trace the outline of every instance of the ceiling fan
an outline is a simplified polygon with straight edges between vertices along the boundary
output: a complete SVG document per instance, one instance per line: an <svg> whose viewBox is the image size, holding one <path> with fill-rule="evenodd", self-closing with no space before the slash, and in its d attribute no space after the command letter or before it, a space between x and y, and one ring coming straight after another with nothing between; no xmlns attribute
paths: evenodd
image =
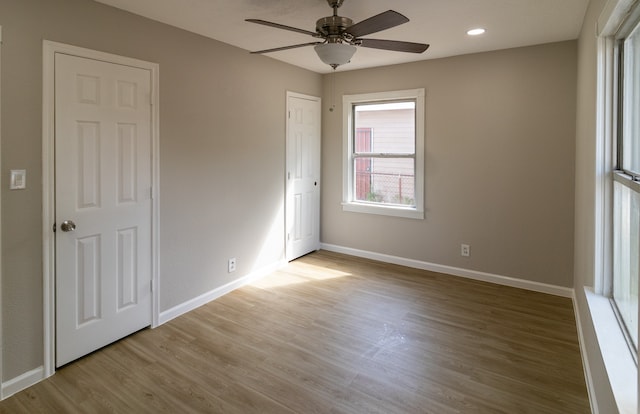
<svg viewBox="0 0 640 414"><path fill-rule="evenodd" d="M356 46L395 51L414 53L423 53L429 46L428 44L389 40L363 38L361 37L409 22L408 18L397 12L389 10L354 24L352 20L337 14L338 8L343 4L344 0L326 0L333 11L333 15L319 19L316 24L316 32L258 19L246 19L247 22L259 24L309 35L323 41L318 41L250 52L254 54L260 54L273 52L308 46L313 46L320 59L335 70L339 66L349 62L356 51Z"/></svg>

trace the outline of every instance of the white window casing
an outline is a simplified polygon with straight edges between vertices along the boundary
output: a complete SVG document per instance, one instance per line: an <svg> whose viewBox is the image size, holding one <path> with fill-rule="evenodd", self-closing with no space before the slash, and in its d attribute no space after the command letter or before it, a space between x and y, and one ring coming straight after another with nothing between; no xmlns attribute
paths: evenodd
<svg viewBox="0 0 640 414"><path fill-rule="evenodd" d="M424 219L424 184L425 170L424 166L425 150L425 89L417 89L350 95L343 95L343 211L418 219ZM353 145L354 135L354 105L362 103L373 103L377 102L384 103L404 100L410 100L415 101L415 206L408 206L379 203L368 203L357 201L354 195L355 190Z"/></svg>

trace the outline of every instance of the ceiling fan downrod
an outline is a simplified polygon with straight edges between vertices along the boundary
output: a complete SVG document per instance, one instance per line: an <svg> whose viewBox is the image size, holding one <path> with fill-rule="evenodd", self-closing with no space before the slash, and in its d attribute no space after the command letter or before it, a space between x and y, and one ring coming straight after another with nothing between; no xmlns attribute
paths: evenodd
<svg viewBox="0 0 640 414"><path fill-rule="evenodd" d="M338 15L337 14L337 9L343 4L344 0L327 0L327 1L329 5L333 10L334 12L334 16Z"/></svg>

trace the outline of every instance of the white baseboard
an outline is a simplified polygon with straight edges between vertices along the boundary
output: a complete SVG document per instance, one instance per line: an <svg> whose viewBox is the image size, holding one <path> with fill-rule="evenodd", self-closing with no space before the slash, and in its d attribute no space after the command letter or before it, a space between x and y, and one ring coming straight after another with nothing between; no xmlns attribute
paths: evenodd
<svg viewBox="0 0 640 414"><path fill-rule="evenodd" d="M45 378L44 373L44 367L40 366L17 377L2 383L0 393L1 400L7 398L18 392L19 392L39 382Z"/></svg>
<svg viewBox="0 0 640 414"><path fill-rule="evenodd" d="M158 322L158 326L199 307L228 293L259 279L286 265L285 259L259 269L248 274L227 284L212 290L167 310L160 313Z"/></svg>
<svg viewBox="0 0 640 414"><path fill-rule="evenodd" d="M330 251L379 261L424 270L447 274L502 285L555 295L569 298L573 298L573 289L571 288L547 284L477 271L432 263L367 251L345 247L330 244L322 243L320 248Z"/></svg>

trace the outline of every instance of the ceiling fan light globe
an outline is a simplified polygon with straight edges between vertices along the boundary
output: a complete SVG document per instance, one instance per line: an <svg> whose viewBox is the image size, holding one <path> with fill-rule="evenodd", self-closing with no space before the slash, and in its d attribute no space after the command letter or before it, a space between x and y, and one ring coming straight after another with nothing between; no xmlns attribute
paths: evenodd
<svg viewBox="0 0 640 414"><path fill-rule="evenodd" d="M323 44L317 45L314 48L318 56L322 62L333 67L334 69L338 66L348 63L355 53L357 49L356 47L348 44L340 43L327 43Z"/></svg>

